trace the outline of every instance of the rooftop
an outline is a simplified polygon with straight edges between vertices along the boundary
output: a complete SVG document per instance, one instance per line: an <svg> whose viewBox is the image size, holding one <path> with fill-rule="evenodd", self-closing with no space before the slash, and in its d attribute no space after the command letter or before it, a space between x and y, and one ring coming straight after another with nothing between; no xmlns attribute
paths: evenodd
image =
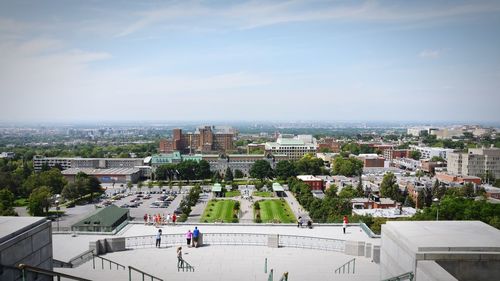
<svg viewBox="0 0 500 281"><path fill-rule="evenodd" d="M0 217L0 244L23 232L33 228L36 226L41 224L47 221L47 219L43 217Z"/></svg>
<svg viewBox="0 0 500 281"><path fill-rule="evenodd" d="M116 222L118 220L123 216L129 212L129 210L118 207L114 205L109 206L101 209L98 209L80 221L74 224L73 227L84 226L94 225L105 226L113 226Z"/></svg>
<svg viewBox="0 0 500 281"><path fill-rule="evenodd" d="M60 172L64 175L75 175L79 173L80 172L82 172L88 175L127 175L137 173L141 171L137 168L110 168L104 169L84 168L72 168L65 170L64 170Z"/></svg>

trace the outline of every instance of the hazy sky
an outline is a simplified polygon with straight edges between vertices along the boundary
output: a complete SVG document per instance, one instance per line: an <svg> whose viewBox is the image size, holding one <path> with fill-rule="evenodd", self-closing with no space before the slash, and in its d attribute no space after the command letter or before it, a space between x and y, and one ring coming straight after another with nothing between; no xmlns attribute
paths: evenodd
<svg viewBox="0 0 500 281"><path fill-rule="evenodd" d="M185 1L20 1L0 0L0 121L177 120L436 120L462 121L500 121L500 1Z"/></svg>

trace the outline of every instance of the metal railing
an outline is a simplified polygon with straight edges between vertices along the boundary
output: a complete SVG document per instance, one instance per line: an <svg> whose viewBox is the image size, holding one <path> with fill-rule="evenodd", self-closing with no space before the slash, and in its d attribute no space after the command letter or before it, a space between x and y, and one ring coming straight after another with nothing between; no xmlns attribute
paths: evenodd
<svg viewBox="0 0 500 281"><path fill-rule="evenodd" d="M273 274L274 270L272 269L271 268L268 276L268 281L273 281Z"/></svg>
<svg viewBox="0 0 500 281"><path fill-rule="evenodd" d="M97 255L93 255L92 258L92 265L94 270L96 268L95 263L95 258L97 258L101 260L101 269L104 269L104 263L105 261L109 263L109 266L110 270L112 269L112 265L116 265L116 267L117 271L120 267L121 268L125 270L127 268L123 265L108 259L102 257Z"/></svg>
<svg viewBox="0 0 500 281"><path fill-rule="evenodd" d="M195 268L188 263L183 259L178 260L177 268L179 272L181 268L183 272L185 271L189 271L194 272L195 270Z"/></svg>
<svg viewBox="0 0 500 281"><path fill-rule="evenodd" d="M345 240L304 236L286 235L279 235L279 247L285 247L304 248L330 251L343 252L345 249ZM202 244L207 245L243 245L264 246L268 246L268 234L250 233L203 233L202 240ZM155 247L156 241L156 235L149 235L147 236L141 236L125 237L125 245L127 249L140 248ZM161 241L161 246L174 246L186 243L185 236L184 234L163 234Z"/></svg>
<svg viewBox="0 0 500 281"><path fill-rule="evenodd" d="M159 278L147 273L140 270L134 267L130 266L128 266L129 270L129 281L132 281L132 271L134 271L139 273L142 275L142 279L140 279L144 281L146 277L152 281L156 280L161 281L163 281L163 279Z"/></svg>
<svg viewBox="0 0 500 281"><path fill-rule="evenodd" d="M88 261L92 258L94 254L94 250L88 250L84 252L73 258L68 261L68 263L72 264L73 267L76 267Z"/></svg>
<svg viewBox="0 0 500 281"><path fill-rule="evenodd" d="M13 266L0 265L0 268L5 268L18 271L21 273L21 280L27 280L29 274L34 274L33 280L38 279L39 275L49 276L53 278L55 277L57 281L59 281L63 278L68 279L80 281L91 281L91 280L66 274L53 271L37 267L35 267L23 264L19 264L18 266Z"/></svg>
<svg viewBox="0 0 500 281"><path fill-rule="evenodd" d="M74 266L71 263L58 260L53 258L52 260L52 264L54 268L71 268Z"/></svg>
<svg viewBox="0 0 500 281"><path fill-rule="evenodd" d="M344 252L345 248L345 240L334 239L328 238L322 238L305 236L287 235L279 235L279 247L285 247L304 248L321 250L341 252Z"/></svg>
<svg viewBox="0 0 500 281"><path fill-rule="evenodd" d="M353 258L335 270L335 274L345 274L346 266L347 268L347 274L351 274L350 273L354 274L355 272L355 263L356 259L354 258ZM352 268L352 273L351 271Z"/></svg>
<svg viewBox="0 0 500 281"><path fill-rule="evenodd" d="M288 279L288 272L287 272L283 273L283 274L279 281L287 281Z"/></svg>
<svg viewBox="0 0 500 281"><path fill-rule="evenodd" d="M414 277L414 273L412 272L408 272L403 274L390 278L382 280L385 281L397 281L408 280L413 281Z"/></svg>

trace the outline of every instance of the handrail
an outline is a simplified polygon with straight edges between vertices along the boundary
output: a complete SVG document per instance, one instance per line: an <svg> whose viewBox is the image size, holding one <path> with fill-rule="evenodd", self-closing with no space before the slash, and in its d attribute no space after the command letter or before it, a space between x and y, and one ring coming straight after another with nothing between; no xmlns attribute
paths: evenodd
<svg viewBox="0 0 500 281"><path fill-rule="evenodd" d="M414 275L414 273L412 272L408 272L391 278L385 279L382 281L395 281L408 280L413 281Z"/></svg>
<svg viewBox="0 0 500 281"><path fill-rule="evenodd" d="M123 265L108 259L102 257L97 255L93 255L92 258L93 265L93 269L95 269L95 257L96 257L102 260L101 261L102 269L104 269L104 261L105 261L109 262L110 270L112 269L112 263L114 266L115 264L118 270L120 266L122 268L125 270L126 268L127 267Z"/></svg>
<svg viewBox="0 0 500 281"><path fill-rule="evenodd" d="M92 249L88 250L87 250L75 257L69 260L68 263L72 264L73 266L74 267L82 264L87 261L91 259L94 254L94 250Z"/></svg>
<svg viewBox="0 0 500 281"><path fill-rule="evenodd" d="M178 271L182 268L183 273L185 270L193 272L195 271L195 268L185 261L184 259L180 258L177 265Z"/></svg>
<svg viewBox="0 0 500 281"><path fill-rule="evenodd" d="M364 222L360 221L359 224L360 228L371 238L381 238L381 235L375 234Z"/></svg>
<svg viewBox="0 0 500 281"><path fill-rule="evenodd" d="M347 274L350 274L351 272L351 263L352 265L352 274L356 273L355 272L355 264L356 258L354 258L350 260L349 261L342 265L334 271L336 275L337 274L344 274L346 266L347 266Z"/></svg>
<svg viewBox="0 0 500 281"><path fill-rule="evenodd" d="M279 281L287 281L288 279L288 272L284 272L282 276Z"/></svg>
<svg viewBox="0 0 500 281"><path fill-rule="evenodd" d="M58 268L72 268L73 266L73 264L59 260L53 258L52 261L53 267Z"/></svg>
<svg viewBox="0 0 500 281"><path fill-rule="evenodd" d="M129 270L129 281L133 280L132 279L132 270L136 271L137 272L142 274L142 279L143 281L145 276L152 278L151 279L151 281L153 281L155 279L161 281L163 281L163 279L159 278L147 273L140 270L134 267L130 266L128 266Z"/></svg>
<svg viewBox="0 0 500 281"><path fill-rule="evenodd" d="M0 266L1 267L18 270L21 271L23 280L25 280L26 276L26 272L30 272L44 275L48 276L57 277L58 281L62 278L65 278L80 281L91 281L91 280L74 276L63 273L53 271L37 267L31 266L24 264L18 264L17 266L1 265Z"/></svg>
<svg viewBox="0 0 500 281"><path fill-rule="evenodd" d="M275 270L271 269L270 270L268 277L268 281L273 281L273 271Z"/></svg>

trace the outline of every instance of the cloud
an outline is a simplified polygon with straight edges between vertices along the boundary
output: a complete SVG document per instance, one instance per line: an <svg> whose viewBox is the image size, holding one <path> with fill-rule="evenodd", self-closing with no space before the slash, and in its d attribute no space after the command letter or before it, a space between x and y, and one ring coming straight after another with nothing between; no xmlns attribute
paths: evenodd
<svg viewBox="0 0 500 281"><path fill-rule="evenodd" d="M296 0L279 2L269 1L253 1L230 5L220 6L212 6L196 1L184 1L166 5L159 9L146 10L136 14L137 19L115 35L119 37L129 35L156 24L163 25L206 27L206 25L213 25L221 29L250 29L285 23L323 21L340 21L404 23L411 23L478 14L496 12L500 11L500 2L476 2L472 4L444 5L437 4L414 8L408 8L408 5L389 5L380 3L376 1L364 1L359 3L349 2L331 2Z"/></svg>
<svg viewBox="0 0 500 281"><path fill-rule="evenodd" d="M419 53L419 57L426 59L435 59L439 58L442 54L443 53L439 50L424 50Z"/></svg>

